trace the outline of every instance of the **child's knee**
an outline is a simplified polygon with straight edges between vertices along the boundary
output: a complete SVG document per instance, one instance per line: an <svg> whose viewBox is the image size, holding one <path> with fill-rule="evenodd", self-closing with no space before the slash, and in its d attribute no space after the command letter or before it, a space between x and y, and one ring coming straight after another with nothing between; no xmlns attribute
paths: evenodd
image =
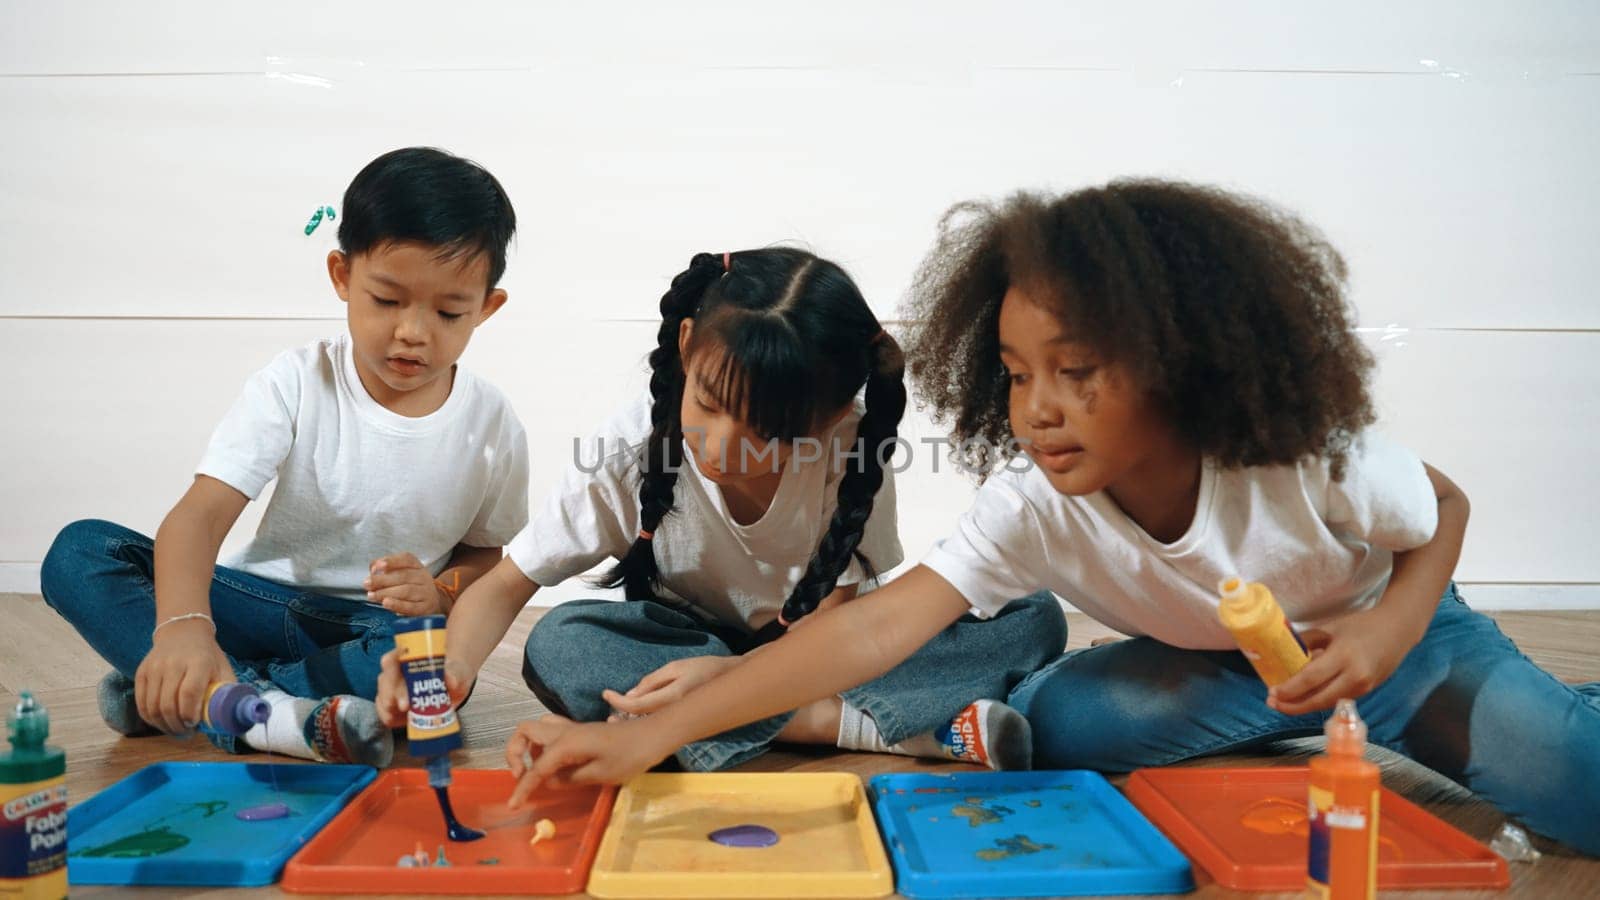
<svg viewBox="0 0 1600 900"><path fill-rule="evenodd" d="M525 681L543 703L554 711L581 721L603 719L609 709L599 695L601 688L591 683L590 674L594 668L593 642L585 639L582 606L586 601L577 601L552 608L531 630L525 646L523 672Z"/></svg>
<svg viewBox="0 0 1600 900"><path fill-rule="evenodd" d="M609 601L578 600L555 606L543 615L531 630L525 646L526 658L542 669L548 665L562 666L580 659L589 649L583 633L588 627L589 605Z"/></svg>
<svg viewBox="0 0 1600 900"><path fill-rule="evenodd" d="M1089 768L1104 771L1122 771L1135 766L1142 755L1141 736L1172 712L1137 684L1110 680L1087 686L1073 677L1047 679L1030 692L1028 702L1020 710L1028 719L1033 730L1035 767L1066 768Z"/></svg>
<svg viewBox="0 0 1600 900"><path fill-rule="evenodd" d="M1222 697L1207 697L1206 689L1152 675L1151 671L1183 663L1187 654L1146 639L1133 639L1110 647L1076 650L1028 679L1013 692L1008 702L1027 717L1033 729L1036 768L1088 768L1103 771L1125 771L1145 765L1159 765L1184 755L1202 739L1204 729L1194 730L1195 711Z"/></svg>
<svg viewBox="0 0 1600 900"><path fill-rule="evenodd" d="M550 668L560 668L574 649L574 641L569 630L562 627L560 612L564 608L558 606L541 618L531 630L526 641L524 655L528 665L538 670Z"/></svg>
<svg viewBox="0 0 1600 900"><path fill-rule="evenodd" d="M1042 592L1014 601L1019 608L1010 614L1018 616L1019 636L1018 647L1025 648L1029 663L1027 668L1031 670L1039 668L1060 656L1065 649L1068 632L1068 628L1064 613L1058 600L1049 592Z"/></svg>
<svg viewBox="0 0 1600 900"><path fill-rule="evenodd" d="M47 603L59 612L65 612L63 605L72 606L80 593L77 588L82 582L91 561L107 553L111 538L125 529L110 522L89 519L72 522L60 531L52 543L43 560L40 576L41 591Z"/></svg>
<svg viewBox="0 0 1600 900"><path fill-rule="evenodd" d="M1537 831L1591 855L1600 855L1600 833L1592 825L1600 815L1600 769L1595 766L1595 747L1600 745L1600 711L1580 695L1520 657L1508 657L1478 677L1456 676L1440 686L1432 701L1411 725L1414 738L1427 732L1431 746L1419 746L1419 761L1460 780L1450 767L1457 767L1470 779L1468 784ZM1444 711L1456 712L1457 723L1439 721Z"/></svg>

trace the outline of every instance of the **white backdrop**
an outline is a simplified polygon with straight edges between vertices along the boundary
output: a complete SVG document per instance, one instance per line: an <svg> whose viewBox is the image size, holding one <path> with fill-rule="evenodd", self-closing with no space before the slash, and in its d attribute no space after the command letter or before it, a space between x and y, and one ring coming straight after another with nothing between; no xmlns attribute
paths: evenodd
<svg viewBox="0 0 1600 900"><path fill-rule="evenodd" d="M485 163L507 186L523 223L505 282L513 303L475 338L464 362L507 389L531 433L535 502L570 457L572 443L642 385L656 299L693 252L798 241L850 268L881 315L891 318L942 210L956 200L1144 173L1221 183L1284 203L1320 225L1348 257L1364 332L1379 351L1383 426L1459 481L1474 503L1461 577L1481 605L1600 606L1600 562L1589 536L1600 493L1591 452L1600 437L1600 303L1596 303L1594 211L1600 208L1600 6L1592 3L1227 3L806 3L697 2L563 6L518 3L162 4L162 8L72 0L0 6L0 352L9 382L0 391L0 590L37 590L37 563L61 524L95 515L151 532L185 486L211 428L245 377L281 350L342 328L343 311L322 273L334 229L303 235L305 220L374 155L400 145L435 144ZM923 458L900 481L903 541L914 558L965 508L971 487ZM907 424L913 438L939 433L920 417ZM255 507L229 541L254 530Z"/></svg>

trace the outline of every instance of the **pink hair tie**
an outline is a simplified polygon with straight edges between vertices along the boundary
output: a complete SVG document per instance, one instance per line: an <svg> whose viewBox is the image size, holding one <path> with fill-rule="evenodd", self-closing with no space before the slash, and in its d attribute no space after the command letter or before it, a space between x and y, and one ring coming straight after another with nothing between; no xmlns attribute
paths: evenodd
<svg viewBox="0 0 1600 900"><path fill-rule="evenodd" d="M638 534L639 539L647 541L653 540L654 534L652 531L648 531L641 529Z"/></svg>
<svg viewBox="0 0 1600 900"><path fill-rule="evenodd" d="M777 614L777 622L786 628L790 627L792 623L786 620L781 611Z"/></svg>
<svg viewBox="0 0 1600 900"><path fill-rule="evenodd" d="M725 274L731 271L731 252L724 252L722 256L724 270Z"/></svg>

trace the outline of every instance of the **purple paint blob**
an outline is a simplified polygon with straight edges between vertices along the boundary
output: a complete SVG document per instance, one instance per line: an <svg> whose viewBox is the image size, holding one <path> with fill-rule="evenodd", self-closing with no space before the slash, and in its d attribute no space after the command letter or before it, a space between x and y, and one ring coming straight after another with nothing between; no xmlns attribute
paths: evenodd
<svg viewBox="0 0 1600 900"><path fill-rule="evenodd" d="M242 821L251 822L275 820L286 817L290 814L290 808L283 802L274 802L242 809L236 812L236 818Z"/></svg>
<svg viewBox="0 0 1600 900"><path fill-rule="evenodd" d="M710 840L725 846L744 848L762 848L772 846L779 842L779 836L775 831L764 826L749 824L743 824L712 831L708 836Z"/></svg>

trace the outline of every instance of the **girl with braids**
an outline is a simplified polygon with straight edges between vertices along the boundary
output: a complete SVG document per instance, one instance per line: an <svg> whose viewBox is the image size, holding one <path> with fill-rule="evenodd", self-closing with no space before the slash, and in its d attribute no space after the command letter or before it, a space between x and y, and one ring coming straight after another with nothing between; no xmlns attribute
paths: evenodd
<svg viewBox="0 0 1600 900"><path fill-rule="evenodd" d="M986 480L954 532L915 568L871 596L843 607L646 720L579 726L547 721L521 727L508 748L519 803L541 779L624 780L682 742L835 692L883 672L966 611L1045 586L1132 639L1069 652L1030 677L1007 698L1032 723L1036 764L1117 772L1319 734L1337 699L1356 699L1372 740L1450 777L1539 832L1589 854L1600 854L1599 684L1564 685L1524 657L1489 618L1467 607L1451 580L1466 528L1468 501L1446 476L1371 429L1370 356L1353 332L1341 257L1315 231L1287 213L1220 190L1166 182L1126 181L1054 198L1022 194L999 206L960 206L914 285L909 359L923 401L949 420L962 446L1003 459L1015 437L1032 465L1007 465ZM1314 653L1299 674L1268 691L1218 620L1216 584L1235 573L1269 585Z"/></svg>
<svg viewBox="0 0 1600 900"><path fill-rule="evenodd" d="M700 683L743 664L754 649L834 614L866 582L903 561L895 523L892 458L906 399L903 356L846 273L835 264L799 250L777 248L695 256L664 296L648 392L602 428L492 573L462 595L450 622L449 684L459 697L537 586L557 584L609 558L619 560L602 583L623 588L628 603L588 600L558 605L535 626L527 642L523 677L542 702L560 716L585 721L654 714ZM1065 644L1064 619L1053 597L1045 593L994 606L999 615L954 621L912 658L876 680L675 750L683 767L700 772L725 768L757 756L776 740L960 759L997 768L1027 768L1032 746L1026 720L998 701L1026 675L1058 656ZM388 722L402 719L405 689L389 659L378 704Z"/></svg>

